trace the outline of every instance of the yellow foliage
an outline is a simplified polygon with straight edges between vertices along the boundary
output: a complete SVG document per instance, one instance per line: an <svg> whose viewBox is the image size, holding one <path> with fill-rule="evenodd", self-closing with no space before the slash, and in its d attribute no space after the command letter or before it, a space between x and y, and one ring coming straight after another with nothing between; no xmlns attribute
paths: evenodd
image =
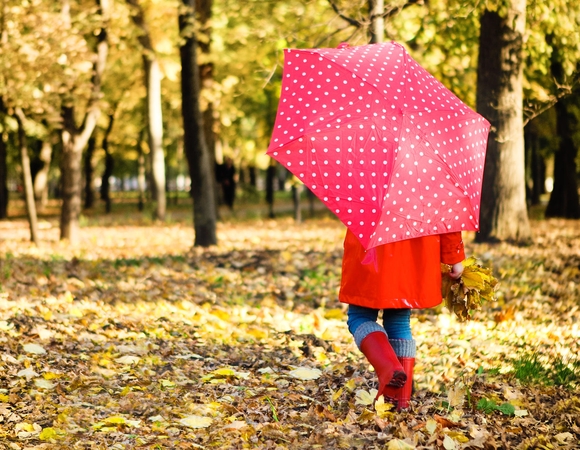
<svg viewBox="0 0 580 450"><path fill-rule="evenodd" d="M448 274L450 270L449 266L442 264L442 296L446 307L456 315L460 321L465 321L471 319L473 311L481 309L483 302L490 301L494 301L498 283L497 279L493 276L491 269L482 266L475 257L471 257L463 262L464 268L463 273L459 279L453 279Z"/></svg>

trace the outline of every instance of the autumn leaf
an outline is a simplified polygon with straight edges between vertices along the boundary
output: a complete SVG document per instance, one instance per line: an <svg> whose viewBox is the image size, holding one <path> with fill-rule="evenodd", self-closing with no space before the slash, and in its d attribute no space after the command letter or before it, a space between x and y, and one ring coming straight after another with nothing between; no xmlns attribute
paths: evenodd
<svg viewBox="0 0 580 450"><path fill-rule="evenodd" d="M202 428L207 428L212 424L213 420L208 417L199 416L195 415L190 415L179 420L179 423L187 427L195 429Z"/></svg>
<svg viewBox="0 0 580 450"><path fill-rule="evenodd" d="M380 418L384 418L390 415L390 411L393 409L394 405L388 402L385 402L384 396L382 395L375 401L374 406L374 408L377 414Z"/></svg>
<svg viewBox="0 0 580 450"><path fill-rule="evenodd" d="M369 391L362 389L360 389L355 392L356 398L355 404L360 405L367 406L372 405L375 400L376 396L378 392L376 389L372 389Z"/></svg>
<svg viewBox="0 0 580 450"><path fill-rule="evenodd" d="M457 449L457 445L456 443L450 436L446 435L444 437L443 443L443 447L447 450L453 450Z"/></svg>
<svg viewBox="0 0 580 450"><path fill-rule="evenodd" d="M319 369L313 368L303 367L299 367L289 372L289 375L294 378L305 381L318 379L323 374Z"/></svg>
<svg viewBox="0 0 580 450"><path fill-rule="evenodd" d="M388 444L387 449L390 450L414 450L416 447L413 445L408 443L408 442L398 439L392 439Z"/></svg>
<svg viewBox="0 0 580 450"><path fill-rule="evenodd" d="M23 349L25 352L37 355L41 355L46 354L46 351L41 345L33 343L23 344Z"/></svg>

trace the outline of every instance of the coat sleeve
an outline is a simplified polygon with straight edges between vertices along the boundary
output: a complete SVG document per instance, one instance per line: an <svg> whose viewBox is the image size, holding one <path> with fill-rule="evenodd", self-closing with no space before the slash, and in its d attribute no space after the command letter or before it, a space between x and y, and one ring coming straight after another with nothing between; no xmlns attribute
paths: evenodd
<svg viewBox="0 0 580 450"><path fill-rule="evenodd" d="M461 232L454 232L440 235L441 257L441 262L450 265L463 261L465 257L464 247L462 239Z"/></svg>

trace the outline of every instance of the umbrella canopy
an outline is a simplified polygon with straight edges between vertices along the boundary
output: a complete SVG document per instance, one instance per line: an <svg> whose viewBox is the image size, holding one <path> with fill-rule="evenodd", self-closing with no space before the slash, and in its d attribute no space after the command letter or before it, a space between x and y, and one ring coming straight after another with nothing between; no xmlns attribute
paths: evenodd
<svg viewBox="0 0 580 450"><path fill-rule="evenodd" d="M399 43L392 42L353 47L343 46L333 49L286 50L280 102L268 154L292 171L356 235L366 249L390 242L441 233L478 229L481 188L489 124L417 63Z"/></svg>

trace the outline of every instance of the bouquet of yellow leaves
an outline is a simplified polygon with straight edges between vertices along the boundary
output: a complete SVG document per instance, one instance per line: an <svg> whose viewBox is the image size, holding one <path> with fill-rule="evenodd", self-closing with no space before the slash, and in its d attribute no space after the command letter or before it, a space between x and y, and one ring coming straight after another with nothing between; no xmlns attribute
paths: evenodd
<svg viewBox="0 0 580 450"><path fill-rule="evenodd" d="M475 257L470 257L463 262L464 269L460 278L454 279L447 275L450 271L450 266L442 263L442 296L446 306L450 311L454 312L460 321L465 321L472 318L472 311L480 309L484 301L493 301L495 297L498 281L492 274L492 270L481 265Z"/></svg>

